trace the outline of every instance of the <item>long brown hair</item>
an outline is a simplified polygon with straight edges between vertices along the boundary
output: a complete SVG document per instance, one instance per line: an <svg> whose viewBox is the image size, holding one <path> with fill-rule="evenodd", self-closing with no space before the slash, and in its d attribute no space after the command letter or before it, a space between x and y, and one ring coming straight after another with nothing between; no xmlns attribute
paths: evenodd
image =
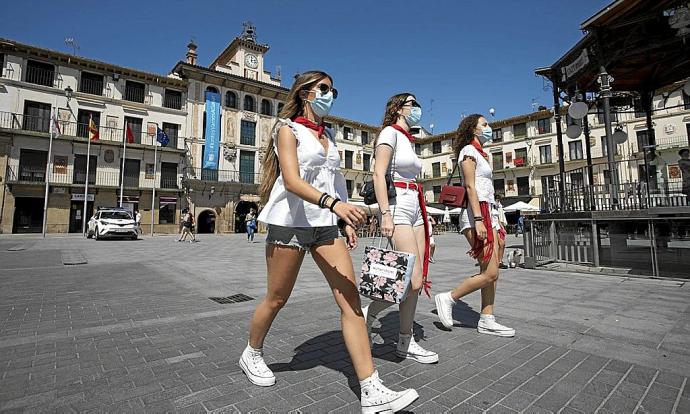
<svg viewBox="0 0 690 414"><path fill-rule="evenodd" d="M477 126L478 120L484 116L480 114L472 114L462 119L456 132L453 142L453 147L456 161L461 161L463 160L458 160L459 154L463 147L469 144L475 136L474 132Z"/></svg>
<svg viewBox="0 0 690 414"><path fill-rule="evenodd" d="M388 126L392 125L396 123L399 117L398 111L402 108L405 102L409 96L414 96L413 94L405 92L406 93L400 93L393 96L387 102L385 111L382 123L381 130ZM374 149L377 145L378 135L374 142Z"/></svg>
<svg viewBox="0 0 690 414"><path fill-rule="evenodd" d="M292 119L297 116L303 115L304 109L304 101L300 95L302 91L308 91L314 87L322 79L327 78L333 83L332 77L323 71L307 71L296 77L283 108L277 116L282 119ZM265 155L263 161L263 170L262 181L259 190L261 204L266 204L274 184L277 179L280 172L278 157L274 149L274 136L277 132L277 128L282 124L279 120L274 125L265 149Z"/></svg>

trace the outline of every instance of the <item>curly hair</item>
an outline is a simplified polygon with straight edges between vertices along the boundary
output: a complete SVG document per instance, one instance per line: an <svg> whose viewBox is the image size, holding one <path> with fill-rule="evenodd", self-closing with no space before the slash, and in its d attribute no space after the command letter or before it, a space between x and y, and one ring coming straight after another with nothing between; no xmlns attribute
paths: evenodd
<svg viewBox="0 0 690 414"><path fill-rule="evenodd" d="M456 132L453 142L453 146L455 158L457 160L461 149L470 143L474 137L474 132L477 126L479 119L485 116L479 114L472 114L462 119Z"/></svg>
<svg viewBox="0 0 690 414"><path fill-rule="evenodd" d="M408 97L415 95L406 92L404 93L400 93L393 96L387 102L385 111L382 123L381 130L388 126L395 124L400 116L398 112L403 106ZM376 147L378 136L373 145Z"/></svg>

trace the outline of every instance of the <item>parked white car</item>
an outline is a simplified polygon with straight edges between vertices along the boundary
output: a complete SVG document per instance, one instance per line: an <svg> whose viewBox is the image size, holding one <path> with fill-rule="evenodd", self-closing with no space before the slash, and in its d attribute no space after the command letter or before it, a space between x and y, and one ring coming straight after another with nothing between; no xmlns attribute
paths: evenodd
<svg viewBox="0 0 690 414"><path fill-rule="evenodd" d="M93 237L97 240L106 237L127 237L136 240L138 237L138 228L135 220L128 210L117 208L106 208L104 209L99 209L95 214L88 222L87 238Z"/></svg>

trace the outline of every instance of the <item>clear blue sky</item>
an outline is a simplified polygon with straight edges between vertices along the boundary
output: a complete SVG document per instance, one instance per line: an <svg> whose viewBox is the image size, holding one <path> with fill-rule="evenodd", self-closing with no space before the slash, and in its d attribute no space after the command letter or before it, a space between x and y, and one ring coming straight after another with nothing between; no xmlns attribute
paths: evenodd
<svg viewBox="0 0 690 414"><path fill-rule="evenodd" d="M495 107L497 119L530 112L533 98L539 105L552 106L551 90L544 91L542 79L534 76L534 68L551 64L582 37L580 23L607 5L610 0L465 0L387 1L371 0L327 1L285 0L207 1L149 0L106 2L81 1L61 2L27 0L5 3L0 37L58 50L69 51L63 40L72 35L80 45L79 55L124 66L165 74L185 55L187 42L193 37L199 47L199 63L206 66L242 31L242 21L250 20L257 26L258 42L269 44L271 48L266 56L266 69L282 66L283 85L289 88L295 72L319 68L332 74L340 94L332 114L376 125L380 123L387 97L402 91L414 92L424 109L422 125L430 125L430 100L434 99L433 110L434 133L456 129L461 113L487 113L490 107Z"/></svg>

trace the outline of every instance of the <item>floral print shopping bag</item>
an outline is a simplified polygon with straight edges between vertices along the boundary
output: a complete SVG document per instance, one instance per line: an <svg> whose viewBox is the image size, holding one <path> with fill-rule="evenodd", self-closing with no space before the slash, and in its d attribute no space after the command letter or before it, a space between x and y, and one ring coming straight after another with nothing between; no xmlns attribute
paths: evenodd
<svg viewBox="0 0 690 414"><path fill-rule="evenodd" d="M359 286L359 293L363 296L376 300L381 300L394 303L400 303L406 298L411 286L411 278L416 258L414 254L396 251L373 246L366 246L362 267L362 274Z"/></svg>

